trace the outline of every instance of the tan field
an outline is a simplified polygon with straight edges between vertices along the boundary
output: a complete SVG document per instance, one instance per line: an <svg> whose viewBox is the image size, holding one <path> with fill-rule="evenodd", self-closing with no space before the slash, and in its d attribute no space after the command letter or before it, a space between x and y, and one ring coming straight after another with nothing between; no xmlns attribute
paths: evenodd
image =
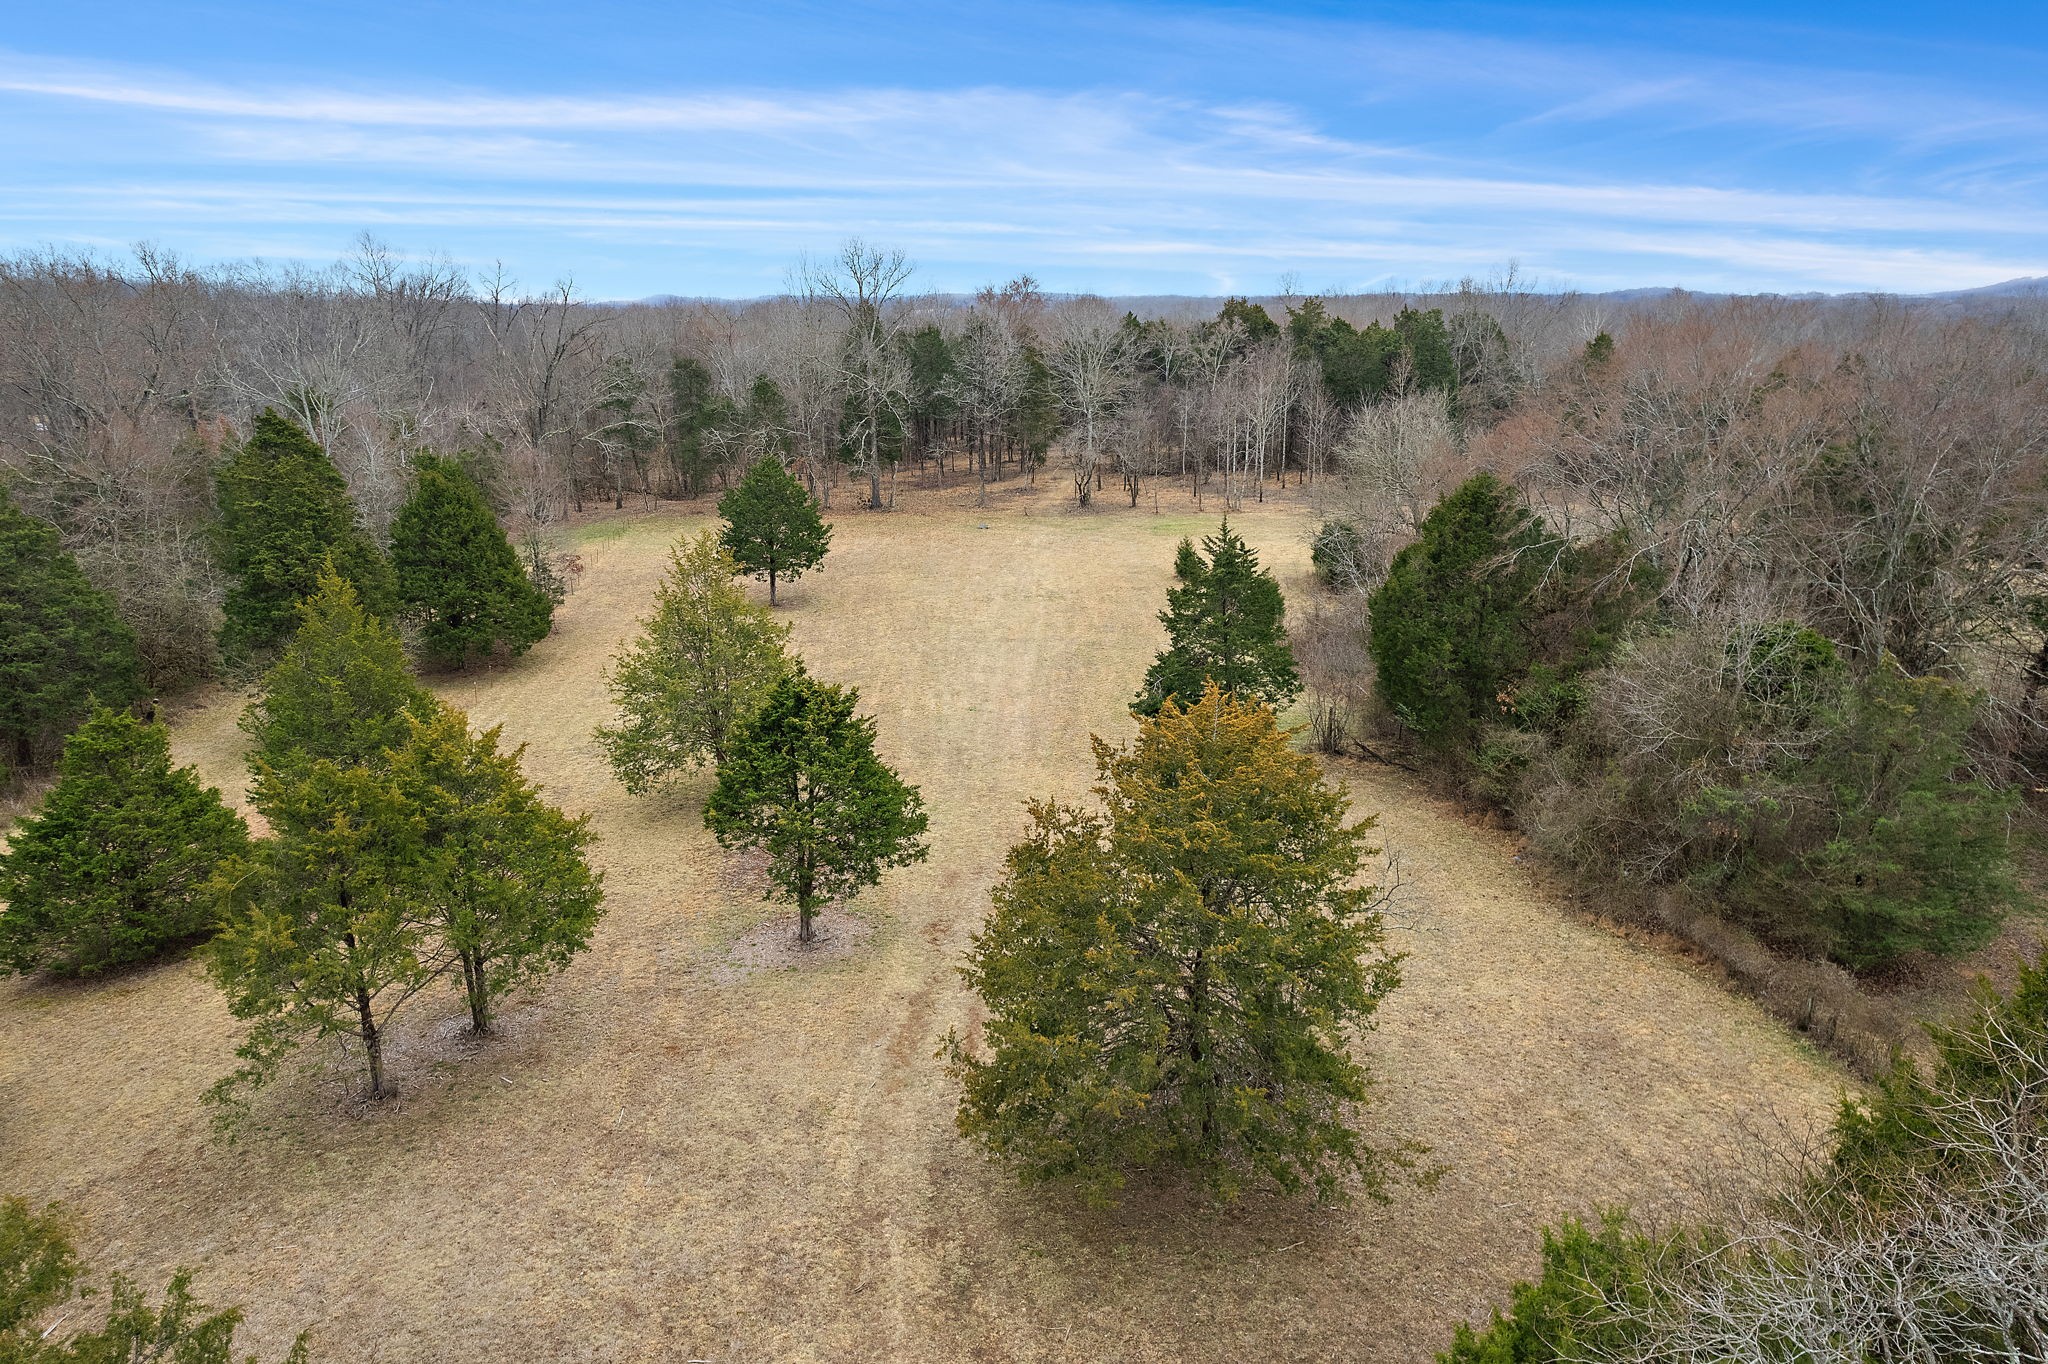
<svg viewBox="0 0 2048 1364"><path fill-rule="evenodd" d="M557 803L593 813L610 906L592 950L546 991L508 1008L502 1035L472 1046L454 995L415 1001L393 1066L401 1097L366 1111L349 1100L346 1067L284 1078L234 1145L212 1137L198 1096L230 1067L236 1029L195 961L81 988L0 983L0 1189L71 1206L90 1262L156 1282L185 1262L210 1301L246 1305L245 1344L272 1355L304 1327L321 1361L1216 1360L1424 1360L1532 1266L1544 1221L1625 1200L1654 1215L1769 1135L1825 1122L1846 1081L1754 1008L1680 962L1573 917L1561 893L1515 860L1513 837L1479 828L1389 768L1339 767L1402 867L1397 944L1410 954L1405 980L1366 1046L1383 1080L1373 1131L1428 1142L1448 1170L1434 1191L1403 1189L1391 1205L1317 1209L1254 1198L1220 1211L1154 1192L1106 1213L1018 1184L954 1134L955 1091L933 1055L941 1036L978 1018L955 972L1029 795L1081 796L1092 777L1087 736L1130 733L1124 706L1162 636L1156 622L1177 536L1213 525L1214 511L1070 510L1047 488L980 509L948 492L892 515L840 512L828 567L788 589L784 612L814 673L858 685L891 760L924 789L933 855L824 922L825 944L799 955L749 865L718 850L698 822L707 777L675 799L634 800L612 782L588 735L605 713L599 668L646 608L669 539L707 524L703 515L629 514L585 528L582 579L549 638L516 664L439 687L478 724L502 724ZM235 697L216 693L176 721L179 752L227 791L241 791ZM1304 510L1277 502L1234 517L1298 601L1308 595Z"/></svg>

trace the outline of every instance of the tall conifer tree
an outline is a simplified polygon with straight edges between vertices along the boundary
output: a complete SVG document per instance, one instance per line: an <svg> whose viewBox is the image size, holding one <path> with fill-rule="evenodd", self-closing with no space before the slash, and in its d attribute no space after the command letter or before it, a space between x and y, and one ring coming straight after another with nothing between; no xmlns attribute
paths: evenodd
<svg viewBox="0 0 2048 1364"><path fill-rule="evenodd" d="M1386 578L1370 599L1370 643L1379 695L1423 741L1441 745L1464 741L1481 723L1507 715L1514 683L1526 672L1533 657L1534 594L1561 545L1542 521L1522 506L1509 487L1489 473L1475 476L1439 502L1422 523L1417 540L1395 555Z"/></svg>
<svg viewBox="0 0 2048 1364"><path fill-rule="evenodd" d="M388 769L339 764L325 758L283 769L265 769L251 797L275 831L217 877L221 922L209 964L234 1016L252 1025L237 1053L243 1064L211 1091L214 1101L231 1108L241 1088L266 1082L279 1062L303 1041L342 1036L361 1046L370 1096L386 1094L384 1043L393 1015L443 970L432 909L417 891L429 856L424 821L408 804Z"/></svg>
<svg viewBox="0 0 2048 1364"><path fill-rule="evenodd" d="M1351 1111L1369 1095L1369 1078L1350 1048L1398 979L1398 958L1386 952L1375 890L1355 885L1372 820L1347 824L1348 799L1280 731L1271 712L1251 698L1233 699L1212 683L1186 711L1170 700L1127 749L1095 742L1103 812L1034 802L1028 837L1014 849L964 973L990 1010L978 1054L954 1036L948 1044L963 1090L960 1130L1016 1164L1026 1179L1069 1181L1105 1200L1136 1170L1179 1171L1226 1198L1258 1182L1340 1198L1356 1187L1377 1198L1410 1151L1372 1148L1351 1126Z"/></svg>
<svg viewBox="0 0 2048 1364"><path fill-rule="evenodd" d="M231 658L274 649L295 629L297 604L313 592L321 567L329 561L354 584L370 611L387 615L395 605L389 564L360 527L344 481L324 450L302 427L268 408L255 419L249 439L230 453L215 475L220 517L215 533L221 565L233 581L223 603L222 646Z"/></svg>
<svg viewBox="0 0 2048 1364"><path fill-rule="evenodd" d="M551 628L552 600L527 576L518 556L477 485L455 460L423 454L416 463L413 492L393 521L391 555L399 610L418 624L425 653L437 664L462 669L473 659L488 657L501 645L516 656L545 636Z"/></svg>
<svg viewBox="0 0 2048 1364"><path fill-rule="evenodd" d="M1142 715L1156 714L1170 697L1190 705L1212 679L1228 695L1254 699L1275 708L1283 707L1301 690L1298 670L1285 632L1285 603L1275 578L1259 567L1257 554L1225 523L1216 535L1205 537L1202 552L1183 539L1174 566L1179 585L1168 590L1168 606L1159 618L1168 632L1168 647L1158 655L1132 708Z"/></svg>
<svg viewBox="0 0 2048 1364"><path fill-rule="evenodd" d="M775 684L759 709L736 728L703 817L721 846L759 848L768 853L770 882L799 910L799 942L813 941L812 919L818 907L878 882L883 869L924 860L927 820L917 788L906 783L875 754L875 722L855 714L858 692L812 680L799 665Z"/></svg>
<svg viewBox="0 0 2048 1364"><path fill-rule="evenodd" d="M407 672L402 645L394 629L367 611L354 585L329 567L321 572L314 593L298 607L299 629L265 678L264 691L243 717L242 726L255 742L250 755L260 774L263 769L297 766L322 758L345 765L383 762L384 753L401 745L409 735L408 717L426 718L436 709L435 699Z"/></svg>
<svg viewBox="0 0 2048 1364"><path fill-rule="evenodd" d="M418 895L434 911L442 940L460 974L475 1033L490 1031L494 1002L510 990L560 970L588 946L602 906L601 876L589 869L584 854L592 840L587 817L572 819L546 802L519 769L520 750L500 752L498 728L472 735L461 712L444 707L432 720L414 720L408 743L394 754L393 773L400 792L422 821L427 857L416 882Z"/></svg>
<svg viewBox="0 0 2048 1364"><path fill-rule="evenodd" d="M11 769L35 770L54 758L65 735L88 713L94 701L111 706L124 706L142 696L142 671L133 631L121 620L110 597L93 587L52 526L22 512L0 489L0 779Z"/></svg>
<svg viewBox="0 0 2048 1364"><path fill-rule="evenodd" d="M708 530L695 540L672 547L669 572L657 590L655 609L643 624L643 634L616 657L605 679L620 716L616 723L595 733L620 781L636 795L650 790L684 769L723 760L733 728L760 705L768 690L792 666L785 650L790 627L776 623L734 580L737 565Z"/></svg>

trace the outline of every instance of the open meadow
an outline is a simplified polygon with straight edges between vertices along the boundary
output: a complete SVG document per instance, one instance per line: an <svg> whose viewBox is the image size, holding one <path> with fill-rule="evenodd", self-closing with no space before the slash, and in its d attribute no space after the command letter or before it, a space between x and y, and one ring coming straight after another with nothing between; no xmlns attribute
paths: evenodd
<svg viewBox="0 0 2048 1364"><path fill-rule="evenodd" d="M1573 916L1565 893L1518 859L1515 836L1479 826L1393 768L1335 764L1399 865L1395 939L1407 971L1367 1044L1381 1087L1367 1130L1428 1143L1446 1170L1436 1187L1333 1210L1255 1197L1219 1210L1140 1188L1113 1213L1025 1189L954 1134L956 1089L933 1054L948 1031L979 1023L956 972L1030 796L1081 797L1091 780L1090 733L1121 741L1134 731L1124 707L1163 636L1156 622L1178 537L1214 527L1216 509L1071 509L1051 480L974 507L970 490L918 496L894 515L839 511L825 569L783 590L795 646L816 676L858 685L887 760L921 788L931 813L931 857L822 921L823 941L798 953L787 912L762 902L757 866L716 848L699 820L709 773L671 797L633 799L614 782L590 734L608 712L599 670L645 612L673 537L705 527L709 507L601 515L580 528L583 573L551 636L510 666L435 681L480 726L501 725L553 802L593 815L609 905L593 946L544 995L512 1002L498 1036L473 1045L455 992L419 1000L402 1018L391 1068L400 1097L367 1109L349 1097L350 1069L289 1074L232 1144L212 1136L200 1093L230 1068L237 1031L195 959L78 986L0 983L0 1150L7 1191L70 1206L89 1262L158 1283L178 1263L198 1266L201 1294L248 1310L242 1345L270 1355L308 1328L317 1359L342 1360L1423 1360L1534 1265L1541 1226L1623 1201L1655 1219L1771 1141L1800 1139L1829 1118L1848 1081L1828 1063L1699 970ZM173 718L176 751L232 797L244 790L236 696L215 688ZM1298 605L1309 597L1306 507L1285 497L1232 516Z"/></svg>

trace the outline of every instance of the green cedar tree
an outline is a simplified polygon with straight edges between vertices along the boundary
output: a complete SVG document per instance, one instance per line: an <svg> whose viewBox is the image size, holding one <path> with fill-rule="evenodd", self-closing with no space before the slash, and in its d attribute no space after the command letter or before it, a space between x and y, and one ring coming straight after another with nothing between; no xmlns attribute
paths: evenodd
<svg viewBox="0 0 2048 1364"><path fill-rule="evenodd" d="M989 1010L979 1057L954 1036L947 1049L964 1088L958 1127L1034 1180L1073 1181L1092 1197L1108 1199L1133 1171L1182 1172L1227 1199L1257 1181L1340 1199L1356 1187L1379 1199L1394 1172L1412 1165L1414 1147L1372 1148L1350 1124L1371 1083L1350 1047L1398 980L1398 958L1385 950L1376 889L1356 885L1373 820L1347 824L1348 796L1291 746L1268 709L1210 686L1186 710L1171 699L1124 750L1094 741L1103 813L1035 801L1027 838L1013 849L963 973Z"/></svg>
<svg viewBox="0 0 2048 1364"><path fill-rule="evenodd" d="M883 869L925 859L927 818L917 789L907 784L875 754L875 722L857 715L858 692L812 680L799 664L775 683L758 709L735 728L704 813L705 823L723 847L759 848L768 854L770 883L799 910L799 942L813 941L812 918L820 906L877 883Z"/></svg>
<svg viewBox="0 0 2048 1364"><path fill-rule="evenodd" d="M587 816L571 819L547 802L519 770L523 749L500 753L498 728L472 735L462 713L446 707L429 720L413 720L411 737L392 757L392 777L411 809L421 818L428 858L414 886L438 919L441 938L460 971L474 1033L489 1032L494 1002L509 991L560 970L587 947L602 910L601 876L590 869L584 856L592 839Z"/></svg>
<svg viewBox="0 0 2048 1364"><path fill-rule="evenodd" d="M669 570L657 590L654 611L642 624L642 635L619 653L605 679L620 718L595 734L620 781L635 794L648 792L681 770L724 759L729 735L738 723L757 708L771 686L791 668L785 648L790 627L778 624L733 581L738 565L710 531L671 548Z"/></svg>
<svg viewBox="0 0 2048 1364"><path fill-rule="evenodd" d="M75 977L147 958L211 929L214 905L209 881L224 862L248 852L248 835L242 820L189 767L173 768L166 729L102 707L71 736L64 749L57 783L34 812L15 825L0 863L0 967Z"/></svg>
<svg viewBox="0 0 2048 1364"><path fill-rule="evenodd" d="M721 531L721 542L746 575L767 579L771 605L776 604L778 580L793 581L821 564L830 545L831 529L821 517L817 503L774 457L764 457L752 466L737 485L720 498L718 510L725 523Z"/></svg>
<svg viewBox="0 0 2048 1364"><path fill-rule="evenodd" d="M550 632L553 602L533 583L481 491L458 462L427 453L416 461L413 492L393 521L391 556L399 611L418 625L423 652L437 665L464 668L472 659L489 658L501 645L516 657Z"/></svg>
<svg viewBox="0 0 2048 1364"><path fill-rule="evenodd" d="M0 778L10 770L35 771L54 758L65 735L88 714L95 701L110 706L125 706L142 696L142 670L133 631L121 620L111 598L93 587L52 526L23 512L0 489Z"/></svg>
<svg viewBox="0 0 2048 1364"><path fill-rule="evenodd" d="M222 648L233 659L274 649L295 629L297 605L312 592L324 564L330 562L355 585L370 611L387 615L396 605L389 563L360 528L345 483L324 450L300 425L268 408L256 417L248 440L231 451L215 473L220 518L214 530L221 567L234 580L223 602Z"/></svg>
<svg viewBox="0 0 2048 1364"><path fill-rule="evenodd" d="M1167 592L1167 609L1158 616L1167 629L1168 644L1151 665L1132 708L1142 715L1157 714L1167 700L1176 696L1189 705L1211 679L1228 694L1282 709L1300 691L1301 681L1286 633L1284 597L1272 573L1260 569L1257 554L1225 522L1217 535L1205 537L1201 552L1183 538L1174 565L1179 585Z"/></svg>

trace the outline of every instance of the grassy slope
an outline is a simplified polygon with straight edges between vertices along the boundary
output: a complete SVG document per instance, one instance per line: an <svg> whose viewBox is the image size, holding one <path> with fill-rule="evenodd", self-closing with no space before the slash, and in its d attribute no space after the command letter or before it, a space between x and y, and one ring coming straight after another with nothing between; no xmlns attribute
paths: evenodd
<svg viewBox="0 0 2048 1364"><path fill-rule="evenodd" d="M646 607L668 539L701 519L624 517L590 529L582 586L527 660L440 688L480 724L502 723L557 802L595 814L612 907L594 948L549 994L509 1010L505 1035L471 1048L452 997L417 1004L395 1065L403 1098L366 1113L349 1105L344 1068L283 1083L238 1145L210 1141L195 1098L227 1066L234 1030L195 964L177 964L86 989L0 984L0 1185L76 1208L93 1261L156 1280L178 1262L201 1264L203 1292L250 1308L250 1342L271 1349L307 1325L324 1360L523 1359L1421 1359L1532 1262L1534 1229L1546 1218L1619 1198L1668 1209L1703 1170L1737 1157L1756 1131L1824 1119L1841 1081L1754 1010L1679 964L1570 918L1502 836L1477 829L1383 770L1343 769L1402 863L1408 979L1370 1045L1386 1080L1376 1128L1428 1141L1452 1168L1439 1188L1380 1207L1318 1211L1254 1201L1218 1216L1162 1195L1109 1215L1018 1188L952 1134L953 1094L932 1056L946 1029L976 1021L954 973L1029 794L1081 795L1092 775L1087 734L1127 735L1122 704L1158 643L1157 611L1176 537L1209 521L1111 508L1075 516L1047 496L1011 495L984 512L947 497L913 513L841 513L829 568L787 594L798 646L817 674L858 684L890 758L925 789L934 855L825 925L835 936L815 955L794 957L749 868L719 853L698 824L701 785L672 800L632 801L607 779L588 733L603 711L599 667ZM234 698L217 695L178 723L179 751L229 791L240 792ZM1272 505L1236 518L1296 593L1307 591L1301 513Z"/></svg>

